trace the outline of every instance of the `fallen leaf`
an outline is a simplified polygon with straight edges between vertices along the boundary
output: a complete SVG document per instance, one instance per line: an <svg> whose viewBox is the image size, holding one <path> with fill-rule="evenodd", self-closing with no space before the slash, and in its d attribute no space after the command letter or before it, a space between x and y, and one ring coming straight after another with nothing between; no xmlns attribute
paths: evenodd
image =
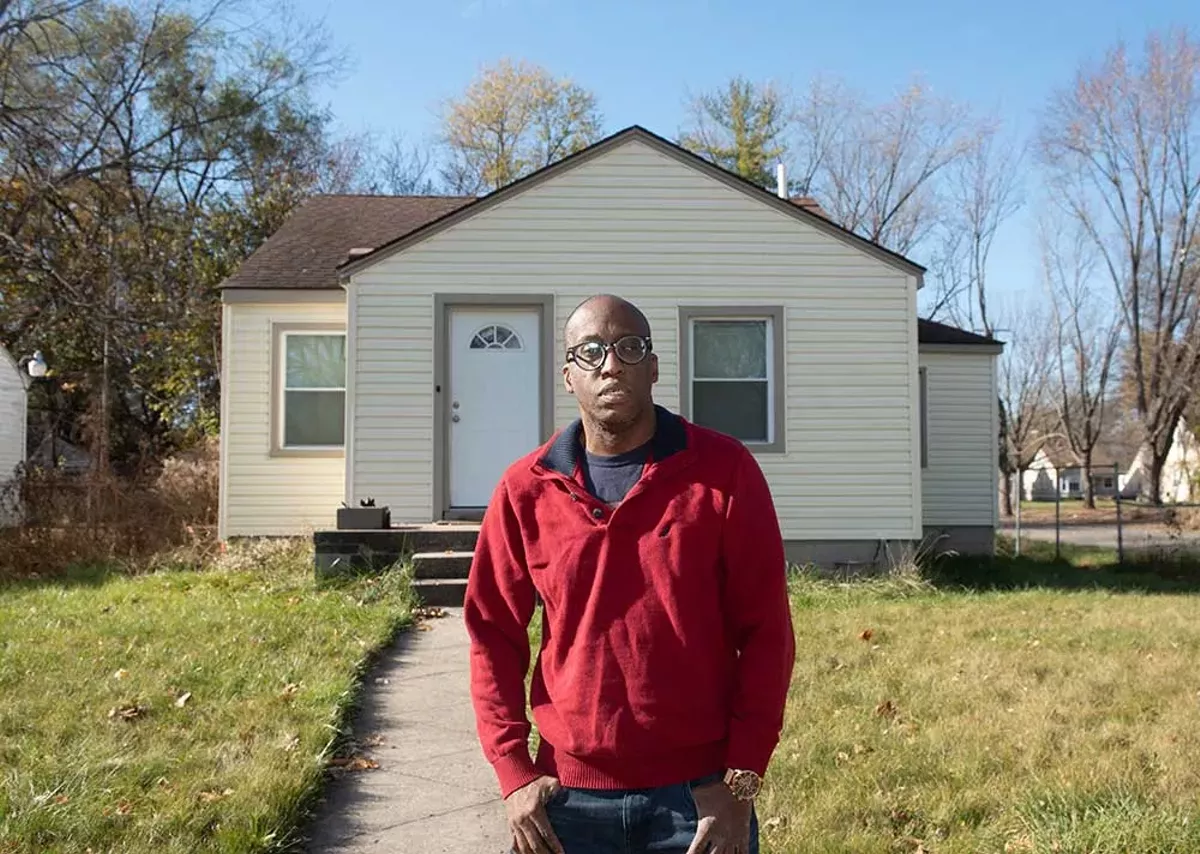
<svg viewBox="0 0 1200 854"><path fill-rule="evenodd" d="M362 742L363 745L368 747L381 746L386 742L383 736L377 734L366 737Z"/></svg>
<svg viewBox="0 0 1200 854"><path fill-rule="evenodd" d="M293 606L297 604L301 601L301 598L296 596L290 596L286 601L286 605Z"/></svg>
<svg viewBox="0 0 1200 854"><path fill-rule="evenodd" d="M779 817L773 817L765 820L762 824L763 829L769 832L778 829L784 822L783 818Z"/></svg>
<svg viewBox="0 0 1200 854"><path fill-rule="evenodd" d="M129 815L133 809L133 803L127 800L121 800L116 807L116 815Z"/></svg>
<svg viewBox="0 0 1200 854"><path fill-rule="evenodd" d="M54 802L59 805L64 805L68 804L70 800L69 796L60 794L54 797Z"/></svg>
<svg viewBox="0 0 1200 854"><path fill-rule="evenodd" d="M354 757L339 757L330 760L330 765L349 771L355 771L372 770L380 768L379 763L366 757L358 756Z"/></svg>
<svg viewBox="0 0 1200 854"><path fill-rule="evenodd" d="M300 686L295 683L288 683L282 690L281 696L286 697L291 697L298 691Z"/></svg>
<svg viewBox="0 0 1200 854"><path fill-rule="evenodd" d="M128 704L121 706L111 708L108 713L108 717L111 719L133 720L143 715L147 708L137 704Z"/></svg>
<svg viewBox="0 0 1200 854"><path fill-rule="evenodd" d="M287 752L292 752L300 745L300 739L298 735L293 735L287 739L283 745L282 749Z"/></svg>
<svg viewBox="0 0 1200 854"><path fill-rule="evenodd" d="M870 641L873 636L873 629L867 628L861 632L858 636L859 639L863 641Z"/></svg>
<svg viewBox="0 0 1200 854"><path fill-rule="evenodd" d="M875 715L882 717L893 718L898 713L898 709L890 699L882 702L875 709Z"/></svg>
<svg viewBox="0 0 1200 854"><path fill-rule="evenodd" d="M184 706L192 696L191 692L185 692L177 698L175 702L175 706L179 708L183 708Z"/></svg>
<svg viewBox="0 0 1200 854"><path fill-rule="evenodd" d="M223 799L235 793L231 788L227 788L219 792L214 790L201 792L198 799L206 803L212 803Z"/></svg>
<svg viewBox="0 0 1200 854"><path fill-rule="evenodd" d="M128 673L127 669L122 668L117 670L114 674L114 678L118 680L122 680L128 677Z"/></svg>

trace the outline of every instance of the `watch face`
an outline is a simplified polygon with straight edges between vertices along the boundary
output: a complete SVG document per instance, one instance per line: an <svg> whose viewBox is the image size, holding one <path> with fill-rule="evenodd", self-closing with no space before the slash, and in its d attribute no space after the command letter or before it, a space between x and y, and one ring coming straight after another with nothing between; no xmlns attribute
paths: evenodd
<svg viewBox="0 0 1200 854"><path fill-rule="evenodd" d="M737 771L731 776L730 787L736 797L742 800L749 800L755 798L761 789L762 782L760 777L752 771Z"/></svg>

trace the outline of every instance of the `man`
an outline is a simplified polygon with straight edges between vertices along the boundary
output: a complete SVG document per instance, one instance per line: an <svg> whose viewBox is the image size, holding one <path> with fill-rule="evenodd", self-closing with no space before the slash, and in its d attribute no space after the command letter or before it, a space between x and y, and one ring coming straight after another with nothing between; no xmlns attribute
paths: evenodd
<svg viewBox="0 0 1200 854"><path fill-rule="evenodd" d="M522 854L629 852L672 854L755 854L758 832L753 802L779 738L795 654L782 540L769 489L756 460L739 441L691 423L653 403L658 366L646 317L628 301L602 294L579 305L565 327L564 387L578 399L580 419L505 471L485 515L468 584L464 615L471 638L471 688L481 744L498 778L516 851ZM529 754L525 683L531 659L527 631L537 596L543 601L542 642L528 696L541 738L535 759Z"/></svg>

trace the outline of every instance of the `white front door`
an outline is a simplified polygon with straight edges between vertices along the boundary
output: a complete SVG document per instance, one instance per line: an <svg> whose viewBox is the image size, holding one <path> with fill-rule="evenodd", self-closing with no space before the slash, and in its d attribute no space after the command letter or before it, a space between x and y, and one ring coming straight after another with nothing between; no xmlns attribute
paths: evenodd
<svg viewBox="0 0 1200 854"><path fill-rule="evenodd" d="M449 433L449 503L452 508L485 507L507 465L536 448L540 440L540 342L539 313L536 309L516 308L451 308L449 368L450 388L444 400L449 409L445 417Z"/></svg>

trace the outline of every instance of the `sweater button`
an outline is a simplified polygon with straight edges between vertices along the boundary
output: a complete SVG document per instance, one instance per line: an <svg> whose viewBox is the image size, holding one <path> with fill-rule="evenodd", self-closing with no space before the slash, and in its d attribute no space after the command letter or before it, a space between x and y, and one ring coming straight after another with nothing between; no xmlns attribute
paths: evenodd
<svg viewBox="0 0 1200 854"><path fill-rule="evenodd" d="M597 520L603 518L603 511L599 508L593 508L592 514Z"/></svg>

